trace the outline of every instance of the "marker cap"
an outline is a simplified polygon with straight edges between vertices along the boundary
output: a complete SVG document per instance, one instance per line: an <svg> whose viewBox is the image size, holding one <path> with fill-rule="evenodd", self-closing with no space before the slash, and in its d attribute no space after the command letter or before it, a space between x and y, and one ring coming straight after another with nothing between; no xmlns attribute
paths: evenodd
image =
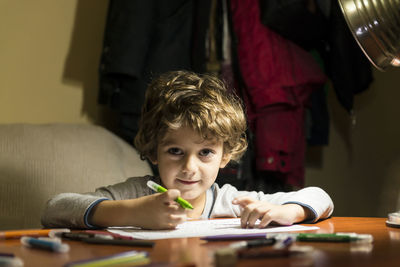
<svg viewBox="0 0 400 267"><path fill-rule="evenodd" d="M68 252L70 248L68 244L63 244L59 241L60 240L54 241L39 239L25 236L21 238L21 242L24 246L29 247L42 249L62 253Z"/></svg>
<svg viewBox="0 0 400 267"><path fill-rule="evenodd" d="M0 266L11 267L20 267L24 266L24 262L18 257L12 256L14 255L6 256L0 254Z"/></svg>
<svg viewBox="0 0 400 267"><path fill-rule="evenodd" d="M400 228L400 212L393 212L388 214L388 220L386 221L386 225L391 227Z"/></svg>

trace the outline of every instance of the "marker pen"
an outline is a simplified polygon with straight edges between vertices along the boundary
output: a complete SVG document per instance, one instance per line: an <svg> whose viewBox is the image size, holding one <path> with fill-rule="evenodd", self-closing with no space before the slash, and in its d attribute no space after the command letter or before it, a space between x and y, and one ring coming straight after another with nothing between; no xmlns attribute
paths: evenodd
<svg viewBox="0 0 400 267"><path fill-rule="evenodd" d="M11 267L21 267L24 265L23 261L19 258L14 256L14 254L2 253L0 253L0 266Z"/></svg>
<svg viewBox="0 0 400 267"><path fill-rule="evenodd" d="M261 239L246 241L242 241L233 243L228 246L235 249L248 248L263 246L267 246L275 244L276 240L275 238L269 238L267 239Z"/></svg>
<svg viewBox="0 0 400 267"><path fill-rule="evenodd" d="M21 230L1 231L0 234L0 239L7 239L20 238L23 236L49 236L53 233L60 232L70 232L70 229L27 229L25 230Z"/></svg>
<svg viewBox="0 0 400 267"><path fill-rule="evenodd" d="M100 230L85 230L84 233L93 234L97 236L95 237L100 237L102 235L112 236L115 239L125 239L130 240L134 239L133 237L121 235L122 234L113 233L108 231Z"/></svg>
<svg viewBox="0 0 400 267"><path fill-rule="evenodd" d="M167 189L150 180L147 182L147 186L154 191L159 193L163 193L167 191ZM183 208L188 209L193 209L192 205L186 200L180 197L178 197L175 201L180 204Z"/></svg>
<svg viewBox="0 0 400 267"><path fill-rule="evenodd" d="M287 234L284 234L275 238L276 240L276 244L274 246L275 249L283 249L288 247L295 241L295 237L292 236Z"/></svg>
<svg viewBox="0 0 400 267"><path fill-rule="evenodd" d="M299 233L297 234L287 234L293 237L296 241L313 242L346 242L367 243L373 243L373 236L369 234L344 233ZM267 234L266 237L268 238L277 237L277 234Z"/></svg>
<svg viewBox="0 0 400 267"><path fill-rule="evenodd" d="M373 236L369 234L362 234L348 233L350 234L340 233L329 234L319 233L299 233L296 238L297 241L304 241L325 242L348 242L367 243L371 243L373 240Z"/></svg>
<svg viewBox="0 0 400 267"><path fill-rule="evenodd" d="M153 241L141 240L136 240L116 239L107 239L95 237L90 237L92 238L83 238L82 241L87 243L96 244L112 245L129 246L151 247L155 246Z"/></svg>
<svg viewBox="0 0 400 267"><path fill-rule="evenodd" d="M239 250L237 253L237 257L240 258L261 258L282 257L287 257L293 255L305 255L313 252L314 248L311 246L292 246L281 249L260 249L260 248L245 250Z"/></svg>
<svg viewBox="0 0 400 267"><path fill-rule="evenodd" d="M147 252L139 252L135 250L131 250L133 251L128 251L108 256L97 258L86 260L81 260L73 262L67 263L64 267L82 267L105 266L131 266L146 265L150 263L150 259Z"/></svg>
<svg viewBox="0 0 400 267"><path fill-rule="evenodd" d="M37 238L29 237L25 236L21 238L21 242L24 246L28 247L41 249L62 253L68 252L70 248L68 244L63 244L59 241L54 241L38 239Z"/></svg>
<svg viewBox="0 0 400 267"><path fill-rule="evenodd" d="M57 233L52 236L55 237L71 240L76 240L81 241L82 239L89 238L95 238L110 239L114 239L112 235L108 235L104 234L100 235L101 234L95 234L83 232L70 232L66 233Z"/></svg>

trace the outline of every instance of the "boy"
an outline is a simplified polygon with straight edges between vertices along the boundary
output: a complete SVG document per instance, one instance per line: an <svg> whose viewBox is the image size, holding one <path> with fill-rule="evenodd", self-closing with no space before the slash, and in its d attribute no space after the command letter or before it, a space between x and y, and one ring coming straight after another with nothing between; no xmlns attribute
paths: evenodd
<svg viewBox="0 0 400 267"><path fill-rule="evenodd" d="M224 84L217 78L207 75L199 75L185 71L174 71L162 75L151 83L147 90L139 131L135 139L135 145L143 159L147 158L158 167L159 177L148 176L130 178L124 182L97 189L94 193L81 194L67 193L59 194L49 201L42 217L42 224L46 227L73 227L86 228L116 226L134 226L150 229L172 229L189 218L241 217L242 227L264 227L271 223L286 225L304 221L316 221L330 216L333 210L332 200L322 189L315 187L305 188L295 192L269 194L241 191L228 184L220 188L215 182L219 169L225 167L230 160L238 160L247 147L245 132L246 128L246 119L240 102L236 96L227 92ZM155 193L145 185L149 179L169 189L166 193ZM189 201L195 209L187 211L174 201L179 196ZM256 225L257 218L261 222Z"/></svg>

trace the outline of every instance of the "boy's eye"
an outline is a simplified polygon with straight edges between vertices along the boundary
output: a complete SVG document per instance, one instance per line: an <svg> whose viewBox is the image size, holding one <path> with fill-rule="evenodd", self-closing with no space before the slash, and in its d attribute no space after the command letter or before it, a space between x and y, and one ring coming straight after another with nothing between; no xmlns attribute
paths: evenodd
<svg viewBox="0 0 400 267"><path fill-rule="evenodd" d="M212 150L208 149L204 149L200 151L199 155L204 157L211 156L211 155L213 152Z"/></svg>
<svg viewBox="0 0 400 267"><path fill-rule="evenodd" d="M178 148L169 148L168 151L169 154L176 155L180 155L182 154L182 150Z"/></svg>

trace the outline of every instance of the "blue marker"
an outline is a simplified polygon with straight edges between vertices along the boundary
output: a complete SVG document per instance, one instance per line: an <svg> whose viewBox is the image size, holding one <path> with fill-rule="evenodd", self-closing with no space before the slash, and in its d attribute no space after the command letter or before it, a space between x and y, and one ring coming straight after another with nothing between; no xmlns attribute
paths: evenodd
<svg viewBox="0 0 400 267"><path fill-rule="evenodd" d="M69 245L67 244L63 244L59 241L54 241L39 239L25 236L21 238L21 242L24 246L41 249L47 250L55 252L64 253L69 251Z"/></svg>

